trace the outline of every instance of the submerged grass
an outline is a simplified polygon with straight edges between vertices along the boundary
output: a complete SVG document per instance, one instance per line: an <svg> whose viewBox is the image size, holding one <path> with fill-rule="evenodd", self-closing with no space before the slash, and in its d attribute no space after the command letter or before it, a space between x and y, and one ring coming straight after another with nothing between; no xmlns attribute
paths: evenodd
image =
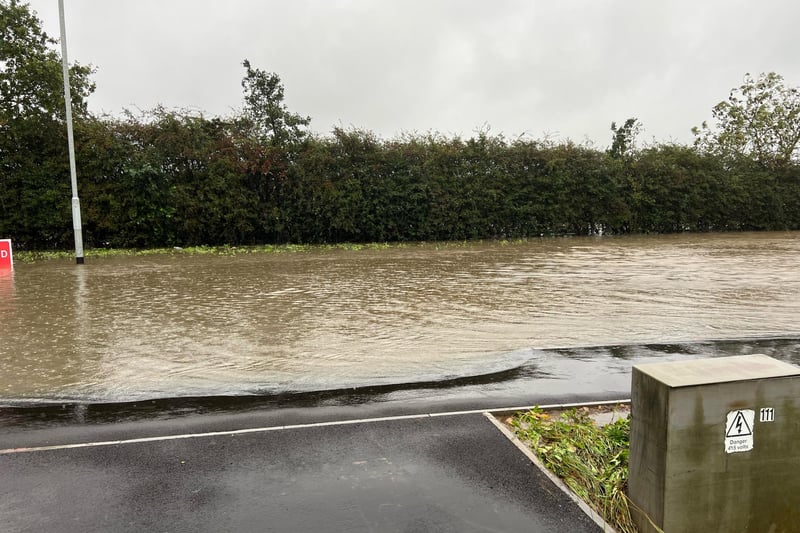
<svg viewBox="0 0 800 533"><path fill-rule="evenodd" d="M92 258L165 255L207 255L230 256L249 254L301 253L317 251L350 251L396 249L418 246L429 246L436 250L455 248L463 248L491 242L504 246L522 244L529 242L526 238L513 240L489 241L443 241L439 242L353 243L319 244L297 244L232 246L228 245L216 246L169 247L161 248L139 249L97 248L86 249L83 254L87 259ZM53 251L14 251L14 260L23 263L31 263L52 260L74 259L75 255L74 250L55 250Z"/></svg>
<svg viewBox="0 0 800 533"><path fill-rule="evenodd" d="M636 533L637 529L631 518L628 499L626 495L627 484L630 428L630 418L626 417L599 428L585 410L573 409L564 412L556 419L537 408L529 412L517 415L512 422L519 438L529 445L546 467L563 480L569 488L591 506L613 527L620 533Z"/></svg>
<svg viewBox="0 0 800 533"><path fill-rule="evenodd" d="M393 247L397 248L405 246L401 244L374 243L364 244L342 243L329 245L304 245L296 244L274 245L240 246L202 246L138 249L92 248L84 250L84 257L89 258L120 257L127 256L180 255L196 256L203 255L231 256L249 254L300 253L314 251L343 250L351 251L383 249ZM15 251L13 260L25 263L31 263L41 261L64 259L74 259L75 255L74 251L68 250L58 250L56 251Z"/></svg>

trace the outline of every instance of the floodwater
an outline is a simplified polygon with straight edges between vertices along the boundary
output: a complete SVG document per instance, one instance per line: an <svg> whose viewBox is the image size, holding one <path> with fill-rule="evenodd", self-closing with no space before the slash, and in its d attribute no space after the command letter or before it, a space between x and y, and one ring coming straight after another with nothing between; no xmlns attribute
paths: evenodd
<svg viewBox="0 0 800 533"><path fill-rule="evenodd" d="M221 256L183 254L89 259L82 267L65 260L16 265L13 275L0 276L0 404L13 405L51 401L123 402L152 398L228 395L263 395L421 382L430 383L507 372L522 368L538 369L543 379L573 383L577 374L624 374L632 364L622 351L642 355L632 347L648 345L705 346L710 339L785 339L792 352L784 358L797 363L800 334L800 232L582 238L548 238L513 244L413 245L351 251L339 250ZM695 356L703 350L686 348L679 350L648 350L646 358L669 357L679 352ZM615 345L616 349L595 350L597 361L582 347Z"/></svg>

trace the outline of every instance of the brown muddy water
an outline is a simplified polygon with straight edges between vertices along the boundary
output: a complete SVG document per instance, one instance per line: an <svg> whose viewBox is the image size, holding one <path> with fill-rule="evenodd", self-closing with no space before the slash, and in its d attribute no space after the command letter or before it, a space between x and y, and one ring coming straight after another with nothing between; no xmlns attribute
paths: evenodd
<svg viewBox="0 0 800 533"><path fill-rule="evenodd" d="M114 402L167 397L270 394L416 382L435 382L503 372L524 367L540 369L542 380L575 380L575 375L629 372L631 359L618 354L646 344L697 346L710 339L789 338L794 351L800 332L800 232L595 238L552 238L512 244L414 245L352 251L336 250L226 256L174 255L88 259L83 267L66 260L17 265L13 275L0 278L0 404L66 400ZM699 350L649 350L647 357L694 356ZM582 347L612 345L619 349L596 351L598 360Z"/></svg>

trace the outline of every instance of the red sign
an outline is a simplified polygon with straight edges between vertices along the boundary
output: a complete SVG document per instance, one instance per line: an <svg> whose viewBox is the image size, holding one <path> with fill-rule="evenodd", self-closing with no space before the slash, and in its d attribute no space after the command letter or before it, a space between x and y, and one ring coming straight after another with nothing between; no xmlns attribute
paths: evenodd
<svg viewBox="0 0 800 533"><path fill-rule="evenodd" d="M0 239L0 270L11 270L13 267L13 260L11 243L11 239Z"/></svg>

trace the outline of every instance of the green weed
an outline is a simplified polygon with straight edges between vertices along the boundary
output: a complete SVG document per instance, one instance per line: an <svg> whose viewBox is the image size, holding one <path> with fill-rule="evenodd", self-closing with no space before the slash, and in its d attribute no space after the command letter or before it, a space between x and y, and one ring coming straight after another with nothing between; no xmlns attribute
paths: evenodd
<svg viewBox="0 0 800 533"><path fill-rule="evenodd" d="M574 409L564 412L557 418L552 418L546 413L537 408L529 412L517 415L512 422L519 438L526 442L547 468L559 477L577 495L589 504L613 527L621 533L635 533L637 529L632 521L626 492L627 486L630 425L629 416L599 428L585 410Z"/></svg>

